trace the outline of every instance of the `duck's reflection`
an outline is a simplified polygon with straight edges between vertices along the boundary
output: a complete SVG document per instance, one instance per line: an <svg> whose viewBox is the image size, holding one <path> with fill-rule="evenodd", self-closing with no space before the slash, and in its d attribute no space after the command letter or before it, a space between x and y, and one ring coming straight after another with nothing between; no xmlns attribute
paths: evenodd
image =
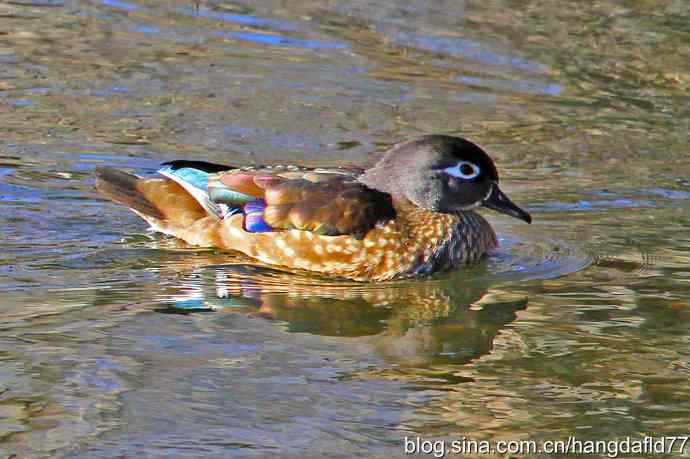
<svg viewBox="0 0 690 459"><path fill-rule="evenodd" d="M370 337L369 344L378 355L393 364L417 367L444 364L463 364L491 351L494 338L504 326L515 319L517 311L526 308L527 298L511 296L493 289L490 294L486 282L461 281L453 276L440 279L367 284L323 280L238 264L216 264L193 268L186 273L178 271L174 285L169 287L165 312L232 311L283 322L289 331L341 337Z"/></svg>

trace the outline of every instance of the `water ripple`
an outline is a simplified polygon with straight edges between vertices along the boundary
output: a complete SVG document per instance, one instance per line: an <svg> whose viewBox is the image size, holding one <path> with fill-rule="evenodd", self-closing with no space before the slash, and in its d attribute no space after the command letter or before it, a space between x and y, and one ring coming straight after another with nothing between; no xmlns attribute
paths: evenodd
<svg viewBox="0 0 690 459"><path fill-rule="evenodd" d="M217 32L217 36L226 38L230 38L262 44L275 46L294 47L312 49L343 49L347 47L345 43L331 42L326 42L318 40L292 38L284 36L272 34L267 34L255 32Z"/></svg>

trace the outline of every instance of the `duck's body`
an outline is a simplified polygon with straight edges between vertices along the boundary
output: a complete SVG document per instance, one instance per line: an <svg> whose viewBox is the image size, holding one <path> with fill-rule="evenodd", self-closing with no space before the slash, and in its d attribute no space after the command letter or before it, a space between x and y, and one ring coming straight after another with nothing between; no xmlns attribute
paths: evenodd
<svg viewBox="0 0 690 459"><path fill-rule="evenodd" d="M142 178L115 169L98 169L97 188L115 201L127 205L157 230L181 239L193 245L239 251L263 263L285 269L314 271L322 274L359 280L379 280L427 274L476 260L497 246L495 233L485 219L471 209L494 200L492 207L527 220L529 216L512 204L498 189L495 168L486 154L474 144L458 138L442 136L425 136L396 146L372 169L319 169L280 165L246 168L238 168L194 161L173 161L159 171L165 178ZM468 164L476 168L477 174L464 174L460 169ZM486 174L487 185L478 176ZM449 194L463 194L459 200Z"/></svg>

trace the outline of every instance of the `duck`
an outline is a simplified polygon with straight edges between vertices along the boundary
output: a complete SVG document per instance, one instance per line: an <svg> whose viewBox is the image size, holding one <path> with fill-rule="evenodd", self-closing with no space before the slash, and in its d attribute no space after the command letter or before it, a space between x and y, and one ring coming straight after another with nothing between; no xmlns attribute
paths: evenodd
<svg viewBox="0 0 690 459"><path fill-rule="evenodd" d="M239 167L194 160L176 160L163 163L157 177L144 177L109 167L97 167L95 188L112 201L126 206L146 221L153 230L181 239L189 245L242 253L260 264L283 270L316 273L323 276L361 281L377 281L424 276L475 262L498 246L495 230L476 209L487 208L532 223L531 215L515 204L500 189L497 169L489 155L475 143L460 137L444 135L425 135L393 145L371 168L348 166L333 168L306 167L288 164L274 164Z"/></svg>

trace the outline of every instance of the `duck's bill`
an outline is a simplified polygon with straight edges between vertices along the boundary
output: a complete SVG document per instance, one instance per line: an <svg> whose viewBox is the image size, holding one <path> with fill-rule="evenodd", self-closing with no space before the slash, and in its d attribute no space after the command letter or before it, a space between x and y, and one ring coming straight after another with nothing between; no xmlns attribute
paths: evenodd
<svg viewBox="0 0 690 459"><path fill-rule="evenodd" d="M532 220L530 215L511 201L499 188L497 184L494 184L491 192L488 198L483 202L483 206L504 214L520 219L530 224Z"/></svg>

